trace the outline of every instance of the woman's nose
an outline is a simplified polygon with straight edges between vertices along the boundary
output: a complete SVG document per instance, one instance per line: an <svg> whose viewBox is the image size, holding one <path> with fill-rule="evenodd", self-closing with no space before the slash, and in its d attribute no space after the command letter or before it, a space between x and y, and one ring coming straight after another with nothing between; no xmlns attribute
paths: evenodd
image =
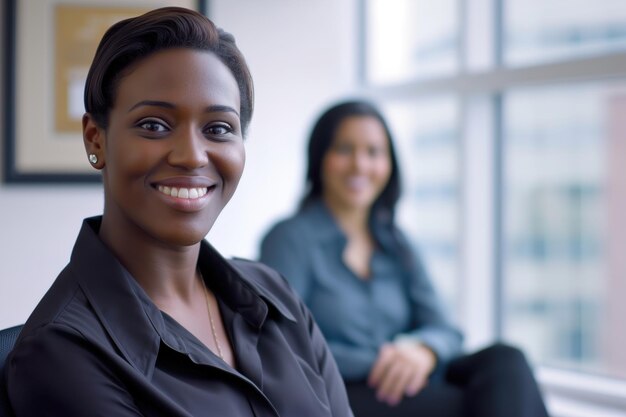
<svg viewBox="0 0 626 417"><path fill-rule="evenodd" d="M354 169L358 171L362 170L366 168L369 162L368 155L364 152L358 152L358 151L353 153L352 158L352 164Z"/></svg>
<svg viewBox="0 0 626 417"><path fill-rule="evenodd" d="M188 169L195 169L204 166L208 163L208 150L206 146L206 140L201 134L193 129L188 129L172 138L173 142L172 148L168 156L168 161L172 166L176 166Z"/></svg>

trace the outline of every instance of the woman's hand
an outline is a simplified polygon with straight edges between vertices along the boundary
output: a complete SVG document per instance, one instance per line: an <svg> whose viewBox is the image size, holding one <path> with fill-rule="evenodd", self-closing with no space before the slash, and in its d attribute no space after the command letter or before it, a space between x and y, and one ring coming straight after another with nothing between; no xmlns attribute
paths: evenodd
<svg viewBox="0 0 626 417"><path fill-rule="evenodd" d="M375 363L368 377L368 385L376 390L378 400L386 402L391 406L396 405L402 400L403 396L414 396L427 384L429 376L436 364L436 356L433 351L426 346L418 342L403 342L401 343L389 343L382 345Z"/></svg>

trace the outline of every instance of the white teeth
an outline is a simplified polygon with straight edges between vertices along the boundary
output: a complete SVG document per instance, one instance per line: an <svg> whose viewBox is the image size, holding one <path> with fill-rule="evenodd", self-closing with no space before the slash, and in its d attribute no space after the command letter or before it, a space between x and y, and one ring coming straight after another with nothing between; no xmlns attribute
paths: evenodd
<svg viewBox="0 0 626 417"><path fill-rule="evenodd" d="M157 188L159 192L169 196L184 199L196 199L206 195L208 191L206 187L187 188L183 188L171 187L159 185Z"/></svg>

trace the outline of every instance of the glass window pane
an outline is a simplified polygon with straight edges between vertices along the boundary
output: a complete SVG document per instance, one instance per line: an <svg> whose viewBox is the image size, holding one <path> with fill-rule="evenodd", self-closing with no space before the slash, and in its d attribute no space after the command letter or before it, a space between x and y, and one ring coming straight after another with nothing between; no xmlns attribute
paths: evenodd
<svg viewBox="0 0 626 417"><path fill-rule="evenodd" d="M626 83L597 83L593 84L519 90L506 94L504 105L505 214L504 219L504 334L506 338L525 347L537 362L547 365L626 378L626 333L624 329L626 282L626 165L623 161L626 151Z"/></svg>
<svg viewBox="0 0 626 417"><path fill-rule="evenodd" d="M529 64L541 61L550 61L573 57L626 49L626 9L624 0L549 0L506 0L504 4L505 15L504 19L505 37L504 47L505 63L510 64Z"/></svg>
<svg viewBox="0 0 626 417"><path fill-rule="evenodd" d="M458 43L457 0L439 0L435 2L424 0L370 0L366 3L366 74L368 81L375 84L400 82L417 77L448 74L456 71L458 64Z"/></svg>
<svg viewBox="0 0 626 417"><path fill-rule="evenodd" d="M389 102L384 108L394 135L403 182L403 194L398 213L398 221L411 240L419 249L433 282L442 297L449 306L451 311L455 311L457 298L460 236L458 213L460 199L459 168L458 160L459 150L458 113L456 100L447 96L441 98L402 102Z"/></svg>

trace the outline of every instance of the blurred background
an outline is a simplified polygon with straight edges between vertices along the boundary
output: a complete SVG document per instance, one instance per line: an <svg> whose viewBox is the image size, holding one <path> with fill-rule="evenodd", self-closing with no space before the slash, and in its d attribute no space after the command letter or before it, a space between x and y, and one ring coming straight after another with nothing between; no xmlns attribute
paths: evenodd
<svg viewBox="0 0 626 417"><path fill-rule="evenodd" d="M405 187L398 219L423 254L434 282L467 335L466 348L474 349L498 339L521 346L535 366L554 417L626 416L626 67L626 2L622 0L210 0L203 4L204 10L219 26L234 34L251 68L256 87L256 107L247 141L247 166L238 190L207 238L225 255L256 258L260 236L277 220L293 212L303 191L305 147L308 131L319 112L334 101L348 97L367 97L378 103L389 120L396 138ZM0 183L0 329L23 322L68 260L82 218L102 213L102 192L100 184L28 183L6 182ZM10 84L4 80L0 92L3 127L8 125L6 109L24 97L9 97ZM12 26L3 1L0 31L4 49ZM70 0L37 0L37 8L49 11ZM45 27L21 27L21 37L41 36ZM14 63L2 52L0 70L4 76ZM28 123L41 124L44 115L28 111ZM16 0L18 16L21 5L35 0ZM145 4L129 0L109 4ZM71 1L91 5L95 0ZM0 141L6 142L4 127Z"/></svg>

